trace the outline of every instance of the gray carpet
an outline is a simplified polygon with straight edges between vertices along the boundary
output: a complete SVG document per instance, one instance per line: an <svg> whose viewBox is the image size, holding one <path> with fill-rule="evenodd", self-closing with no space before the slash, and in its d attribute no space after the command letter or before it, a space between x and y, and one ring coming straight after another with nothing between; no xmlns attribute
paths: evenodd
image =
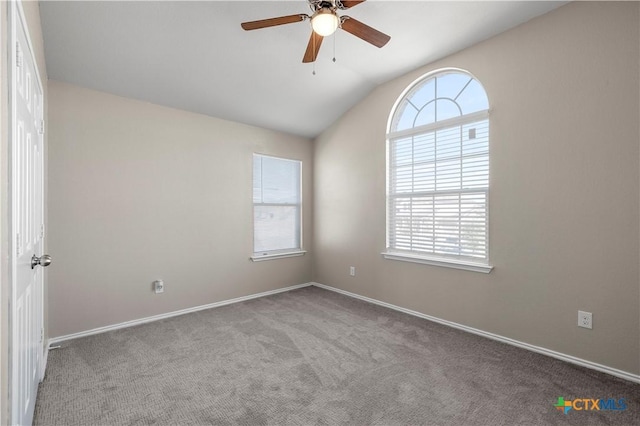
<svg viewBox="0 0 640 426"><path fill-rule="evenodd" d="M281 294L70 341L50 353L45 381L40 385L34 425L224 424L263 425L351 424L358 425L438 425L595 424L640 425L640 386L623 380L314 287L309 287ZM570 411L565 415L553 406L561 395L566 400L577 398L625 398L628 408L623 411Z"/></svg>

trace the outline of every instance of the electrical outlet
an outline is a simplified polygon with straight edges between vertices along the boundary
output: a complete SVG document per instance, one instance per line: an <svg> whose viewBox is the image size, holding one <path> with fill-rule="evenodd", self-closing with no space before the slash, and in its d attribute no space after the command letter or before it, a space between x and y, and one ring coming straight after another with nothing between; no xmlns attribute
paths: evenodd
<svg viewBox="0 0 640 426"><path fill-rule="evenodd" d="M153 282L153 289L156 294L163 293L164 291L164 282L161 280L157 280Z"/></svg>
<svg viewBox="0 0 640 426"><path fill-rule="evenodd" d="M578 311L578 326L581 327L585 328L592 329L592 313L583 311Z"/></svg>
<svg viewBox="0 0 640 426"><path fill-rule="evenodd" d="M350 269L350 276L355 276L356 274L355 267L351 266Z"/></svg>

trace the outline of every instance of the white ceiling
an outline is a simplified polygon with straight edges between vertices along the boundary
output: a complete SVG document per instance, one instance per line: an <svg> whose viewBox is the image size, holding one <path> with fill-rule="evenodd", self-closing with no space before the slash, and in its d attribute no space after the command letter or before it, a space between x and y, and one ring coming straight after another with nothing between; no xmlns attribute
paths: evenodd
<svg viewBox="0 0 640 426"><path fill-rule="evenodd" d="M339 14L347 14L391 36L390 42L381 50L339 29L335 38L336 63L332 63L334 38L326 37L315 65L316 75L312 75L313 65L301 63L310 33L309 21L252 31L241 30L240 22L310 12L306 0L284 1L126 1L43 1L40 6L48 74L49 78L119 95L307 137L315 137L378 85L428 63L472 45L558 7L567 2L521 1L482 2L388 1L370 0Z"/></svg>

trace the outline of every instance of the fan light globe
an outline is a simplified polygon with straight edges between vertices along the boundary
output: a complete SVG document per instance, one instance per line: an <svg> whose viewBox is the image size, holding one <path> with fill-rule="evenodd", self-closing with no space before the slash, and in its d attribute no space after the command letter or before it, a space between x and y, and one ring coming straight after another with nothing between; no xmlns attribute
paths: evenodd
<svg viewBox="0 0 640 426"><path fill-rule="evenodd" d="M337 30L338 26L338 17L331 10L327 9L322 9L317 12L311 19L311 24L314 31L319 35L324 37L333 34Z"/></svg>

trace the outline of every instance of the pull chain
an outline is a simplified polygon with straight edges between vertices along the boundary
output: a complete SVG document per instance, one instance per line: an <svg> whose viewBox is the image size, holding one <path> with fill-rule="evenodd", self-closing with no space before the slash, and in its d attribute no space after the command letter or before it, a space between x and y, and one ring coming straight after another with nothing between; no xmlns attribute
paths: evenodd
<svg viewBox="0 0 640 426"><path fill-rule="evenodd" d="M315 77L316 73L315 65L317 58L317 54L312 58L313 60L313 68L312 75L314 75ZM315 46L316 40L315 34L312 31L312 36L313 52L316 52Z"/></svg>
<svg viewBox="0 0 640 426"><path fill-rule="evenodd" d="M336 43L337 31L335 31L333 37L333 59L332 59L335 64L336 61Z"/></svg>

